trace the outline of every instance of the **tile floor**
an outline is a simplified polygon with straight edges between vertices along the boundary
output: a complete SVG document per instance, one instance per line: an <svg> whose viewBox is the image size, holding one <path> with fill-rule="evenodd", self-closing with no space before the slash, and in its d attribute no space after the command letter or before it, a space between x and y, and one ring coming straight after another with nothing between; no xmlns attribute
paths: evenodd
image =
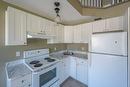
<svg viewBox="0 0 130 87"><path fill-rule="evenodd" d="M70 77L64 82L63 81L63 85L62 83L60 87L89 87L80 82Z"/></svg>

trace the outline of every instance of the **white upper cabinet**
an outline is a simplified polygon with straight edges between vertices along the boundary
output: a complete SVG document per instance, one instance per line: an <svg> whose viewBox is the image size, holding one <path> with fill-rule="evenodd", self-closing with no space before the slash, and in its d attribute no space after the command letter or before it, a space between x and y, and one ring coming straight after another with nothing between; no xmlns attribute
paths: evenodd
<svg viewBox="0 0 130 87"><path fill-rule="evenodd" d="M54 29L55 29L55 25L54 22L44 19L44 23L41 25L45 25L42 27L42 29L45 34L46 35L51 36L55 36Z"/></svg>
<svg viewBox="0 0 130 87"><path fill-rule="evenodd" d="M103 20L101 20L93 22L92 21L93 25L93 33L102 32L116 31L123 30L127 30L125 29L127 25L124 23L126 23L124 17L125 16L120 16L118 17L110 18Z"/></svg>
<svg viewBox="0 0 130 87"><path fill-rule="evenodd" d="M39 17L31 14L27 14L27 30L28 32L39 33L43 31L41 31L42 29L41 24L41 20L43 20Z"/></svg>
<svg viewBox="0 0 130 87"><path fill-rule="evenodd" d="M73 26L73 43L81 43L81 30L82 26L80 25L75 25L77 26Z"/></svg>
<svg viewBox="0 0 130 87"><path fill-rule="evenodd" d="M57 29L57 34L56 35L57 39L57 43L64 43L64 26L63 25L59 25Z"/></svg>
<svg viewBox="0 0 130 87"><path fill-rule="evenodd" d="M104 32L105 30L105 20L100 20L98 21L92 22L93 26L93 31L94 33L99 32Z"/></svg>
<svg viewBox="0 0 130 87"><path fill-rule="evenodd" d="M5 21L5 45L26 45L27 41L26 40L26 13L20 10L14 9L16 8L8 7L6 12Z"/></svg>
<svg viewBox="0 0 130 87"><path fill-rule="evenodd" d="M50 36L54 36L54 30L53 32L54 28L54 22L48 20L34 15L30 14L28 14L27 17L27 30L28 32L39 33Z"/></svg>
<svg viewBox="0 0 130 87"><path fill-rule="evenodd" d="M64 29L64 43L72 43L73 41L73 26L65 26Z"/></svg>
<svg viewBox="0 0 130 87"><path fill-rule="evenodd" d="M64 25L59 24L59 25L54 24L53 28L51 28L53 32L52 36L53 35L55 35L53 38L48 40L49 45L50 44L57 43L64 43Z"/></svg>
<svg viewBox="0 0 130 87"><path fill-rule="evenodd" d="M117 17L106 19L106 31L110 31L123 30L124 28L124 17L122 16L118 16L120 17Z"/></svg>
<svg viewBox="0 0 130 87"><path fill-rule="evenodd" d="M90 41L91 36L92 32L92 23L85 23L87 24L82 24L81 35L81 42L84 43L89 43Z"/></svg>

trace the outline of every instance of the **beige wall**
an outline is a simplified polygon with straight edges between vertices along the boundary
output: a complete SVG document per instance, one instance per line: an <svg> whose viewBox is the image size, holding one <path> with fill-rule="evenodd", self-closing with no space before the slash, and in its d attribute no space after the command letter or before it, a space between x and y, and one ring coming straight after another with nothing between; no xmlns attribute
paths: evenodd
<svg viewBox="0 0 130 87"><path fill-rule="evenodd" d="M88 52L88 44L82 43L77 43L73 44L69 43L68 45L67 43L67 48L68 50L72 50L79 51Z"/></svg>

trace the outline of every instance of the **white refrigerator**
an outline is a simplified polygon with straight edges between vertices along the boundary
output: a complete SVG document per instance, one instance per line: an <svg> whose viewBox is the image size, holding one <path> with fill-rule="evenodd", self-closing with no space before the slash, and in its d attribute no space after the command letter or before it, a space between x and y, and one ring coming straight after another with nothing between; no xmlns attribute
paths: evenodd
<svg viewBox="0 0 130 87"><path fill-rule="evenodd" d="M93 34L91 40L91 52L87 55L89 55L89 67L88 87L127 87L127 58L128 60L127 53L127 32L115 32L113 33L107 33L97 34Z"/></svg>

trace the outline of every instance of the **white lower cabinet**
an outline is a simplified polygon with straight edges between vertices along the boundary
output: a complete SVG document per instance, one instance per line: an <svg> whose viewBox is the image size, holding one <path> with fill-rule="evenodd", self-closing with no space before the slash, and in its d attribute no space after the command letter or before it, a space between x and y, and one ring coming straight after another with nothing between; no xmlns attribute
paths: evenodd
<svg viewBox="0 0 130 87"><path fill-rule="evenodd" d="M70 71L70 76L75 79L76 79L76 57L70 57L70 69L69 73Z"/></svg>
<svg viewBox="0 0 130 87"><path fill-rule="evenodd" d="M60 84L64 82L69 76L69 67L70 63L69 59L71 58L65 58L60 62L59 66L60 64L60 73L59 71L60 75L59 77L61 77L59 79L61 80L59 82Z"/></svg>
<svg viewBox="0 0 130 87"><path fill-rule="evenodd" d="M68 56L68 57L63 59L60 63L60 84L64 82L69 76L87 85L89 84L87 84L88 82L88 63L87 59L80 58L76 57Z"/></svg>
<svg viewBox="0 0 130 87"><path fill-rule="evenodd" d="M77 75L76 76L78 81L79 81L87 85L88 81L88 67L87 60L85 59L77 58L77 66L76 64L77 68L76 72L77 70Z"/></svg>
<svg viewBox="0 0 130 87"><path fill-rule="evenodd" d="M12 80L11 84L12 82L11 87L32 87L31 76L31 74L24 76L20 78L13 80Z"/></svg>

